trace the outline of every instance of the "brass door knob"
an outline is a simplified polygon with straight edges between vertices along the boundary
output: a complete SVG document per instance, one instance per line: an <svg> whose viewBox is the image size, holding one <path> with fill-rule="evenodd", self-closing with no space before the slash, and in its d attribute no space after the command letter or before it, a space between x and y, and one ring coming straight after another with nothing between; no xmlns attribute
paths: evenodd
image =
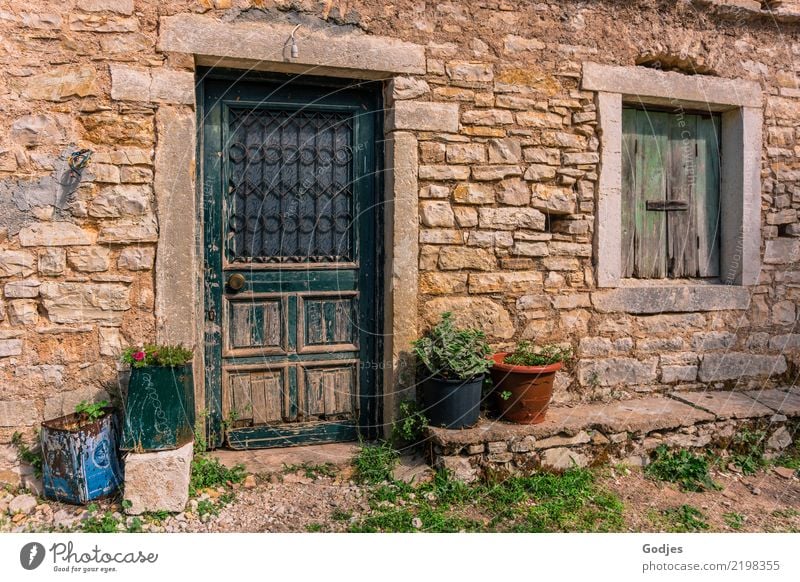
<svg viewBox="0 0 800 582"><path fill-rule="evenodd" d="M238 291L242 289L245 285L246 281L244 276L238 273L236 273L229 276L226 281L226 285L233 291Z"/></svg>

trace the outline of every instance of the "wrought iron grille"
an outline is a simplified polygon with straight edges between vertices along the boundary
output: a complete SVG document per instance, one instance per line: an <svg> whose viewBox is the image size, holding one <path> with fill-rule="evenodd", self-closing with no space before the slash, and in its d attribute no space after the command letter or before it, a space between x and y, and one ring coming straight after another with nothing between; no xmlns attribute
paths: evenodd
<svg viewBox="0 0 800 582"><path fill-rule="evenodd" d="M257 109L231 109L229 120L229 144L227 148L230 181L226 203L227 230L226 252L229 262L294 263L348 262L354 261L352 171L353 149L352 117L346 113Z"/></svg>

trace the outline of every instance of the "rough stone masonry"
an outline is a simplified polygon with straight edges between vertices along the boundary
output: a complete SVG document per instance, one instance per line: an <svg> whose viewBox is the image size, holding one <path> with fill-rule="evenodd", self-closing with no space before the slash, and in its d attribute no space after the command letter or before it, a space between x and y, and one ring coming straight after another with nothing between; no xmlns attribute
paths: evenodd
<svg viewBox="0 0 800 582"><path fill-rule="evenodd" d="M18 482L21 473L10 440L15 431L30 439L41 421L70 411L77 401L118 392L117 360L122 345L156 339L156 255L168 256L170 243L159 237L174 203L170 176L154 176L155 151L167 128L195 118L195 58L157 49L163 19L187 14L221 26L301 23L309 29L327 30L342 41L365 36L406 41L424 47L424 71L386 80L388 117L415 140L419 214L418 297L420 329L450 309L462 323L479 323L499 349L521 338L572 344L578 358L558 379L556 398L561 403L624 399L657 392L730 387L753 389L794 380L800 351L797 304L800 293L800 151L797 140L800 100L796 63L800 55L798 2L679 0L660 2L478 0L474 2L401 0L389 3L360 0L69 0L58 3L34 0L23 3L0 2L0 283L0 481ZM697 292L665 313L653 308L661 296L610 294L596 282L598 178L603 162L597 92L582 89L583 63L588 62L650 68L756 82L762 93L761 195L759 212L761 269L758 281L735 300L718 303L713 293ZM80 147L94 152L77 188L71 187L65 156ZM215 40L221 51L237 39L223 33Z"/></svg>

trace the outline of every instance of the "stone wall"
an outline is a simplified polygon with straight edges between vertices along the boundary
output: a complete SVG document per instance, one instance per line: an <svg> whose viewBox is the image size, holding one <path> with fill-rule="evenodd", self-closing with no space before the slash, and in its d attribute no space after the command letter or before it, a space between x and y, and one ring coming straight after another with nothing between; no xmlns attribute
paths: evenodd
<svg viewBox="0 0 800 582"><path fill-rule="evenodd" d="M297 40L302 51L303 28L330 29L340 35L375 35L423 45L427 72L389 80L387 127L413 134L418 144L420 322L429 324L444 310L454 310L460 321L482 325L497 348L521 338L571 343L579 358L558 380L557 401L622 398L674 388L751 386L792 373L800 350L800 336L795 329L800 278L800 166L796 141L800 97L794 63L800 51L797 26L785 1L779 21L752 2L542 2L487 0L471 3L400 0L392 3L334 0L70 0L60 3L33 1L0 6L0 235L0 443L8 443L15 430L31 436L38 422L70 409L78 400L117 391L117 354L125 344L152 340L170 312L168 303L157 316L154 259L173 188L167 176L153 176L160 129L194 116L193 58L157 50L159 18L191 12L222 22L302 23ZM650 66L758 81L765 97L761 211L764 269L751 297L739 308L655 313L602 307L607 295L597 289L593 267L598 167L602 163L595 92L581 90L582 62ZM79 147L95 152L73 193L65 156Z"/></svg>

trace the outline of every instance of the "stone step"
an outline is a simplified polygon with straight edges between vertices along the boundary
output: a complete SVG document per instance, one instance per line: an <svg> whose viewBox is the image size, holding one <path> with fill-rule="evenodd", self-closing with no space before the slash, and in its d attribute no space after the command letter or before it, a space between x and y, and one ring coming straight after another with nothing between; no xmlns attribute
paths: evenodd
<svg viewBox="0 0 800 582"><path fill-rule="evenodd" d="M775 411L752 398L745 393L726 391L708 391L704 392L672 392L670 396L713 414L717 419L740 419L764 417L773 415Z"/></svg>

